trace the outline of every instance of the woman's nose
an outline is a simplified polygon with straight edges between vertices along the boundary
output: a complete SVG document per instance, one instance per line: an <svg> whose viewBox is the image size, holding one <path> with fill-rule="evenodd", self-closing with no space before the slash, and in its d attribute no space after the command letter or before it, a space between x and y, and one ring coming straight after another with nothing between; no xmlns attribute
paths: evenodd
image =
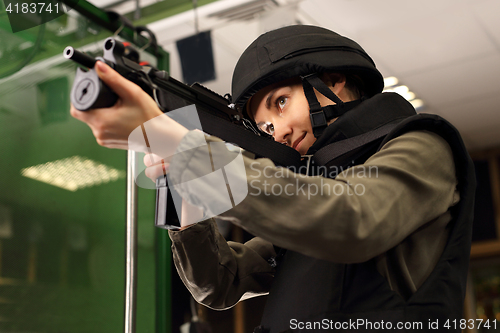
<svg viewBox="0 0 500 333"><path fill-rule="evenodd" d="M290 140L292 132L293 132L292 128L282 119L279 119L282 121L279 121L273 124L274 126L274 140L280 143L290 144L289 140Z"/></svg>

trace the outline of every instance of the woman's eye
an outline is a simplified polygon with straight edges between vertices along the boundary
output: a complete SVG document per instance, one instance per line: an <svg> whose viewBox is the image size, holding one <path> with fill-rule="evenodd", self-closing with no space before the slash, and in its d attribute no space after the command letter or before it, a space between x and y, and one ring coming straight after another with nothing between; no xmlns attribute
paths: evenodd
<svg viewBox="0 0 500 333"><path fill-rule="evenodd" d="M266 122L264 123L263 123L258 126L261 131L267 134L272 135L274 134L274 125L270 122Z"/></svg>
<svg viewBox="0 0 500 333"><path fill-rule="evenodd" d="M277 101L277 105L281 112L283 110L287 102L287 98L285 97L279 97Z"/></svg>
<svg viewBox="0 0 500 333"><path fill-rule="evenodd" d="M271 123L270 123L267 129L269 134L272 135L274 135L274 125Z"/></svg>

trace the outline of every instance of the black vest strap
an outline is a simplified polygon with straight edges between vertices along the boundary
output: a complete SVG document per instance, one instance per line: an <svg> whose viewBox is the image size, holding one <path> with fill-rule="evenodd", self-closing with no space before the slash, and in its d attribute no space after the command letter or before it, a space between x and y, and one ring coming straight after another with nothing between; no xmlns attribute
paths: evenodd
<svg viewBox="0 0 500 333"><path fill-rule="evenodd" d="M387 124L372 131L350 138L327 145L316 152L313 156L314 162L319 165L325 165L348 152L352 151L387 135L393 129L398 125L391 122L391 124Z"/></svg>

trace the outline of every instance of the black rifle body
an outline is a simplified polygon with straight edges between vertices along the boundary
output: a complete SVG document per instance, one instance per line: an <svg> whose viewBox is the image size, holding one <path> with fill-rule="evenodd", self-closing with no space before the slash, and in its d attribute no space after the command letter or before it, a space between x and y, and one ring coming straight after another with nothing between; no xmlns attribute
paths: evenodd
<svg viewBox="0 0 500 333"><path fill-rule="evenodd" d="M138 62L138 53L132 48L126 46L114 38L107 38L104 44L103 57L93 58L69 46L65 49L63 54L66 58L74 61L90 69L86 71L78 67L71 93L71 101L75 108L81 111L86 111L97 108L104 108L113 106L118 99L117 95L101 81L93 68L96 61L103 61L124 77L138 85L155 100L159 108L164 112L175 110L185 106L195 104L204 132L218 137L256 155L256 157L267 157L273 160L279 166L296 167L300 166L300 155L297 151L276 142L269 137L260 134L255 128L229 100L197 83L190 86L170 77L168 73L148 65L141 66ZM160 177L157 181L157 205L156 226L166 228L178 229L167 221L166 210L168 192L165 177ZM190 129L188 125L182 124Z"/></svg>

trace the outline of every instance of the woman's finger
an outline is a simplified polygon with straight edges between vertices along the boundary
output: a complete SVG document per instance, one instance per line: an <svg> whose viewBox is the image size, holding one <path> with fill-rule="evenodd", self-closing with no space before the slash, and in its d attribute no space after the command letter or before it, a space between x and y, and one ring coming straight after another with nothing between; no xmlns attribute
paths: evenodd
<svg viewBox="0 0 500 333"><path fill-rule="evenodd" d="M156 154L152 153L146 153L143 160L144 163L147 167L152 166L157 164L168 163L170 162L170 157L166 158L164 158Z"/></svg>
<svg viewBox="0 0 500 333"><path fill-rule="evenodd" d="M148 178L150 178L154 183L158 177L167 175L169 170L169 163L164 163L162 164L157 164L147 168L146 167L145 174Z"/></svg>
<svg viewBox="0 0 500 333"><path fill-rule="evenodd" d="M109 66L103 62L97 61L95 65L96 72L102 81L122 99L125 99L130 96L136 93L139 87L130 81L125 78Z"/></svg>

